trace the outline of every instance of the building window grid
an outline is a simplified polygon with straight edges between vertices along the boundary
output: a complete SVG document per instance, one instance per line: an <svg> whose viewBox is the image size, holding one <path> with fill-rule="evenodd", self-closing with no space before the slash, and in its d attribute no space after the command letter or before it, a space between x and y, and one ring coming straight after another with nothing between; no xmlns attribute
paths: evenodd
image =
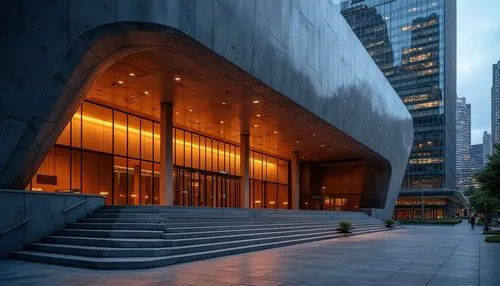
<svg viewBox="0 0 500 286"><path fill-rule="evenodd" d="M440 55L419 63L440 67L439 74L444 69L444 44L443 40L444 32L444 16L441 8L445 2L425 1L416 3L386 2L362 2L350 5L347 1L343 3L342 11L348 22L356 23L351 26L366 47L367 41L378 42L382 40L383 34L375 32L374 25L378 30L381 25L376 20L376 13L384 17L393 50L394 60L401 60L400 53L409 47L404 47L405 43L410 43L412 29L402 30L406 26L414 26L414 19L428 17L434 13L437 17L427 19L426 25L430 24L427 30L416 31L421 35L412 39L413 43L424 48L415 52L420 52L432 50ZM395 74L387 78L401 97L417 95L426 89L422 87L422 78L426 78L430 75L423 74L418 76L414 84L403 83L398 86L397 79L400 75L392 72L397 61L393 64L385 58L388 52L385 48L375 46L367 49L382 70L383 74ZM433 108L438 108L436 115L423 126L441 125L439 117L444 107L444 98L439 98L439 105ZM437 83L437 87L443 95L444 78L440 77L434 78L429 78L429 88ZM444 141L436 143L433 156L443 157ZM412 180L425 179L422 175L412 175L409 171L412 167L410 163L405 176ZM445 130L443 123L443 127L430 134L444 134ZM433 173L431 166L419 166L419 170L428 170ZM438 182L432 187L443 187L442 182ZM417 6L417 10L410 12L407 8ZM419 103L435 101L435 97L428 100L423 100ZM375 7L377 12L370 15L372 7ZM429 34L433 37L429 43ZM442 135L439 140L444 140L444 135ZM353 10L343 9L357 7ZM425 70L423 65L420 69ZM444 164L439 165L444 168Z"/></svg>
<svg viewBox="0 0 500 286"><path fill-rule="evenodd" d="M95 152L111 155L112 161L110 173L114 174L116 166L116 158L124 159L127 177L133 175L128 162L138 162L141 174L145 163L151 166L151 198L148 204L158 204L157 175L156 172L159 162L155 157L155 149L156 131L155 127L159 122L115 109L89 101L85 101L80 106L77 112L80 116L79 125L79 143L74 141L74 118L71 119L68 125L69 133L69 145L56 144L54 148L64 148L69 150L70 154L69 158L70 162L69 190L78 190L83 193L90 193L85 189L83 177L85 152ZM190 147L191 152L188 163L184 154L183 159L183 166L175 165L176 168L187 168L203 171L210 171L214 173L222 171L232 176L238 176L240 170L237 166L237 155L239 151L239 146L189 131L174 127L173 133L183 132L183 153L186 153L186 146ZM86 149L83 141L84 133L84 105L93 105L111 111L110 135L111 141L111 153ZM279 162L287 163L287 170L289 162L275 157L251 150L250 154L259 154L262 158L260 180L263 184L274 184L278 186L285 187L288 193L288 183L279 182ZM125 115L125 154L121 155L115 151L117 130L116 117L117 112ZM130 116L139 120L139 136L138 157L129 153L129 134ZM151 122L151 159L146 159L143 155L143 122ZM276 162L276 180L267 181L267 158L273 158ZM116 204L120 203L117 196L119 192L114 178L110 182L111 194L107 203ZM73 154L79 154L79 174L80 180L79 187L74 181ZM147 204L144 196L146 192L142 187L142 176L139 176L139 204ZM220 150L213 152L204 152L203 166L201 160L201 144L203 140L206 150L208 141L212 150ZM133 201L130 196L130 183L128 178L125 182L126 196L125 203L129 204ZM193 148L197 149L198 162L197 166L193 166ZM175 163L179 159L176 148L174 146L173 158ZM235 181L230 182L239 190L239 184ZM29 189L33 190L33 178L30 182ZM193 133L197 139L197 144L193 144ZM207 168L207 161L210 161L211 168ZM186 136L191 137L188 146ZM221 154L223 162L219 162ZM253 168L256 163L251 161ZM208 156L213 157L208 160ZM279 198L278 193L275 198Z"/></svg>

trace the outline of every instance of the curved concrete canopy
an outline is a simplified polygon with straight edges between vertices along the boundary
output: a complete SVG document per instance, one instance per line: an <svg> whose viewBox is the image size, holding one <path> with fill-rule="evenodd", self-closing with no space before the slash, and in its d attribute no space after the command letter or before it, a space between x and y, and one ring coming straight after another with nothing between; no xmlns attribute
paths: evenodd
<svg viewBox="0 0 500 286"><path fill-rule="evenodd" d="M384 178L386 172L390 180L386 183L378 183L383 189L373 193L379 198L366 198L365 206L370 207L370 201L379 201L372 206L379 207L382 198L384 208L377 215L387 217L392 212L405 169L413 138L412 118L396 94L346 23L331 1L269 1L265 0L243 1L202 0L194 1L175 0L127 1L52 1L43 6L11 0L2 2L0 11L3 33L0 49L0 60L4 63L6 74L0 78L0 89L6 93L0 99L0 131L3 139L0 143L0 187L23 188L76 109L99 73L123 57L160 46L172 45L183 49L189 41L196 41L209 49L184 49L186 54L196 57L211 50L234 66L222 72L235 79L244 71L274 91L288 98L382 157L390 166L373 168L374 177ZM167 39L173 35L177 36L175 42Z"/></svg>

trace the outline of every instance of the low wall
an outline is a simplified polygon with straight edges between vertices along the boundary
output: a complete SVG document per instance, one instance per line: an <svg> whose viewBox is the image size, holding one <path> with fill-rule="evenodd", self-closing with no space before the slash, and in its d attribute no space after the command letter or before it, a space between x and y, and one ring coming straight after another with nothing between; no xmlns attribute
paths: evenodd
<svg viewBox="0 0 500 286"><path fill-rule="evenodd" d="M45 236L53 234L56 229L62 228L68 223L72 223L92 212L104 204L104 197L91 195L84 195L64 193L32 192L17 190L0 190L0 257L5 257L9 252L23 249L29 244L40 240ZM21 221L27 221L26 223L5 233L1 233L14 226L18 225ZM81 201L87 201L64 213L63 210L65 210Z"/></svg>

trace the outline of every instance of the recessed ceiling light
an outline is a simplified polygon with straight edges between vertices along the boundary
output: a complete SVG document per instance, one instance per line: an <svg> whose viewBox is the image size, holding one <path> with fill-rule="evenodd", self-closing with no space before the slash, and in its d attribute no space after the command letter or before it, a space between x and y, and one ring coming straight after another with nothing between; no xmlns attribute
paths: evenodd
<svg viewBox="0 0 500 286"><path fill-rule="evenodd" d="M124 83L121 79L120 81L119 79L118 84L123 84Z"/></svg>
<svg viewBox="0 0 500 286"><path fill-rule="evenodd" d="M129 73L129 76L134 77L135 77L135 74L133 73Z"/></svg>
<svg viewBox="0 0 500 286"><path fill-rule="evenodd" d="M260 118L261 116L261 114L257 114L256 116Z"/></svg>
<svg viewBox="0 0 500 286"><path fill-rule="evenodd" d="M257 128L258 126L259 125L255 124L254 127Z"/></svg>
<svg viewBox="0 0 500 286"><path fill-rule="evenodd" d="M274 133L275 134L277 134L279 132L275 130Z"/></svg>
<svg viewBox="0 0 500 286"><path fill-rule="evenodd" d="M191 112L194 110L190 109L187 111Z"/></svg>
<svg viewBox="0 0 500 286"><path fill-rule="evenodd" d="M178 82L181 81L181 78L177 76L177 77L174 78L174 80Z"/></svg>
<svg viewBox="0 0 500 286"><path fill-rule="evenodd" d="M226 105L226 102L223 102L220 104L225 105Z"/></svg>
<svg viewBox="0 0 500 286"><path fill-rule="evenodd" d="M222 121L219 121L220 124L224 124L224 121L220 120Z"/></svg>
<svg viewBox="0 0 500 286"><path fill-rule="evenodd" d="M147 95L150 93L148 91L144 91L144 94Z"/></svg>
<svg viewBox="0 0 500 286"><path fill-rule="evenodd" d="M325 144L322 144L319 146L324 147L325 147Z"/></svg>
<svg viewBox="0 0 500 286"><path fill-rule="evenodd" d="M254 100L253 103L256 104L260 102L259 100Z"/></svg>

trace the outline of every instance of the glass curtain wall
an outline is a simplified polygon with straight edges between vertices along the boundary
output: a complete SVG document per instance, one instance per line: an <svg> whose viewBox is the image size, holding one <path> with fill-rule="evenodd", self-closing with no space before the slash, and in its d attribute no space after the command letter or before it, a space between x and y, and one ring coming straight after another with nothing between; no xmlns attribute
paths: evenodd
<svg viewBox="0 0 500 286"><path fill-rule="evenodd" d="M174 140L175 144L174 153L174 194L176 205L185 206L216 207L240 207L241 202L240 189L240 177L239 154L240 150L238 146L217 140L188 131L174 128Z"/></svg>
<svg viewBox="0 0 500 286"><path fill-rule="evenodd" d="M43 191L71 192L106 196L106 204L123 205L127 204L138 205L159 204L160 136L160 124L152 120L140 117L93 103L85 101L79 108L60 136L31 181L27 189ZM239 146L218 140L179 128L174 128L174 155L174 205L208 207L241 207L241 200ZM251 190L253 207L262 208L288 208L288 161L279 159L257 152L251 151Z"/></svg>
<svg viewBox="0 0 500 286"><path fill-rule="evenodd" d="M282 160L258 152L252 151L250 153L250 207L255 208L272 208L287 209L289 200L288 181L288 161Z"/></svg>
<svg viewBox="0 0 500 286"><path fill-rule="evenodd" d="M341 1L340 8L344 17L400 97L413 117L415 135L413 148L402 185L402 189L441 188L454 188L455 180L454 170L455 166L455 111L456 97L453 66L455 65L453 42L456 36L454 18L456 1L436 0L412 0L404 1L367 0L363 1Z"/></svg>

